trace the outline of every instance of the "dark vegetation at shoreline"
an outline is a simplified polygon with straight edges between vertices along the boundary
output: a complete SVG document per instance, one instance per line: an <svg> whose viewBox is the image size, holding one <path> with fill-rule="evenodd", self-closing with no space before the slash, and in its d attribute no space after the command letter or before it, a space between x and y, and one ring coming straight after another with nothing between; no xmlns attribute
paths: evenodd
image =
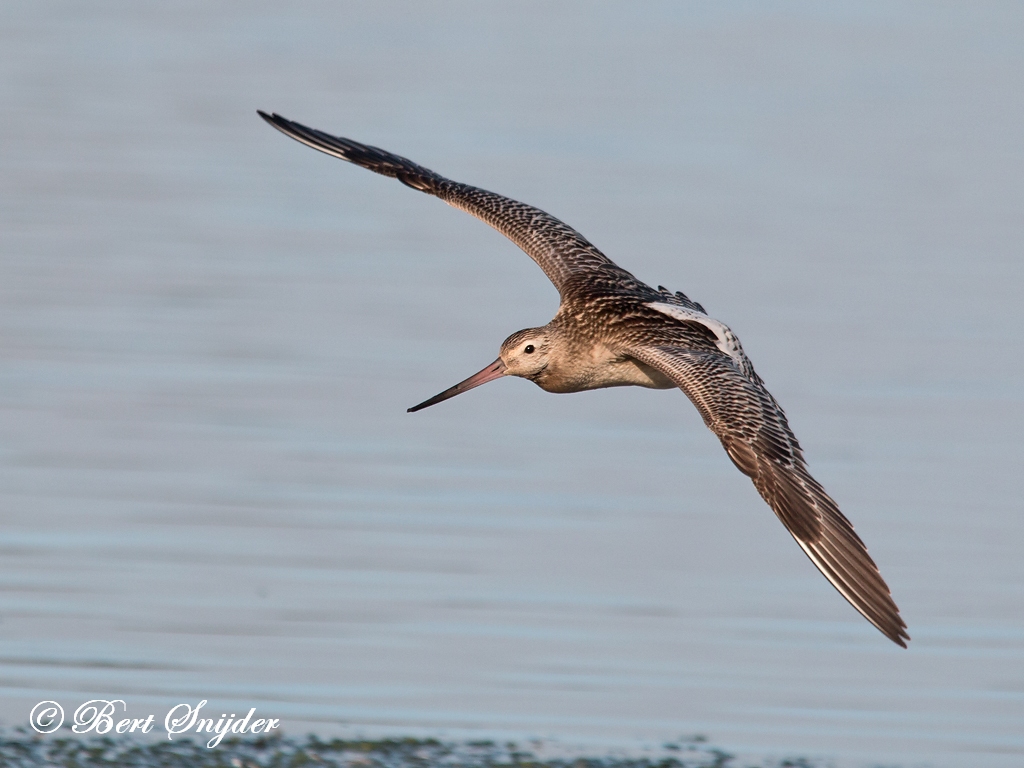
<svg viewBox="0 0 1024 768"><path fill-rule="evenodd" d="M296 768L300 766L332 768L824 768L828 764L797 758L753 763L739 759L696 738L665 745L654 758L616 755L600 756L543 757L514 743L499 744L491 741L443 742L431 739L321 740L312 735L303 740L284 736L226 740L215 748L187 739L144 741L125 738L49 736L45 738L21 729L0 735L0 766L15 768L100 768Z"/></svg>

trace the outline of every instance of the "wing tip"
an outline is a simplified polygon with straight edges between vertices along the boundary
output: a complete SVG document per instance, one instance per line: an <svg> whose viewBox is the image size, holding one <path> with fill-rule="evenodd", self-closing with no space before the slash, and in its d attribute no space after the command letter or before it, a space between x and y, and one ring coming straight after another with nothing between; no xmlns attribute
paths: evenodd
<svg viewBox="0 0 1024 768"><path fill-rule="evenodd" d="M891 634L887 632L885 633L891 640L902 648L906 650L911 639L908 633L906 624L901 617L897 608L894 618L897 626L895 630Z"/></svg>
<svg viewBox="0 0 1024 768"><path fill-rule="evenodd" d="M263 120L279 130L281 130L292 122L275 112L268 113L258 108L256 112Z"/></svg>

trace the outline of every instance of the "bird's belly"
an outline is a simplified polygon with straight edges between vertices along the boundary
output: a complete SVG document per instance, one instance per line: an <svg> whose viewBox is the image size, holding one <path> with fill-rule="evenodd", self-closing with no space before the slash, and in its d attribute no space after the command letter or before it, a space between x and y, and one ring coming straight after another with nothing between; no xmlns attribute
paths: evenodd
<svg viewBox="0 0 1024 768"><path fill-rule="evenodd" d="M603 388L622 386L638 386L657 389L667 389L677 386L673 381L658 371L638 361L627 359L607 362L584 371L575 371L573 375L559 375L558 371L553 371L541 381L536 382L547 391L557 393L568 393Z"/></svg>
<svg viewBox="0 0 1024 768"><path fill-rule="evenodd" d="M594 382L590 388L598 388L620 386L640 386L648 388L661 389L675 388L676 384L665 375L645 364L631 359L603 366L599 369Z"/></svg>

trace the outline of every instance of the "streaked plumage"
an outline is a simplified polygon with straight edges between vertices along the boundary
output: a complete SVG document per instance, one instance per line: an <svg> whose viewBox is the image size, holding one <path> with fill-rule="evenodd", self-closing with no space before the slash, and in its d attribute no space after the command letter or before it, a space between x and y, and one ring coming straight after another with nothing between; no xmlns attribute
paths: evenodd
<svg viewBox="0 0 1024 768"><path fill-rule="evenodd" d="M679 387L696 406L708 427L717 435L735 465L753 480L755 487L820 571L861 614L894 642L905 648L909 636L888 588L858 535L819 483L809 473L801 449L783 411L754 370L732 331L683 294L649 287L611 261L579 233L543 211L497 194L453 181L389 152L315 130L281 117L258 112L274 128L311 147L399 181L476 216L512 240L539 265L561 294L560 310L547 326L516 332L503 343L499 359L474 376L410 410L419 410L503 375L523 376L551 392L572 392L601 387L635 385L656 388Z"/></svg>

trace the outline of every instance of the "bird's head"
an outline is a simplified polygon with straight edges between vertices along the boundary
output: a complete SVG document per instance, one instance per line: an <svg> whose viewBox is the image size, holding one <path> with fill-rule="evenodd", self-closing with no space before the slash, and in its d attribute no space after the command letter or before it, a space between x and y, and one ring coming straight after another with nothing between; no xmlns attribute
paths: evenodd
<svg viewBox="0 0 1024 768"><path fill-rule="evenodd" d="M551 331L546 327L527 329L514 333L505 340L501 346L499 358L487 367L467 379L420 404L407 410L413 412L426 408L505 375L519 376L537 382L543 375L548 363L548 355L551 348Z"/></svg>
<svg viewBox="0 0 1024 768"><path fill-rule="evenodd" d="M521 330L508 337L501 346L499 359L505 366L504 374L535 380L542 375L548 364L548 356L551 345L549 330L545 327Z"/></svg>

